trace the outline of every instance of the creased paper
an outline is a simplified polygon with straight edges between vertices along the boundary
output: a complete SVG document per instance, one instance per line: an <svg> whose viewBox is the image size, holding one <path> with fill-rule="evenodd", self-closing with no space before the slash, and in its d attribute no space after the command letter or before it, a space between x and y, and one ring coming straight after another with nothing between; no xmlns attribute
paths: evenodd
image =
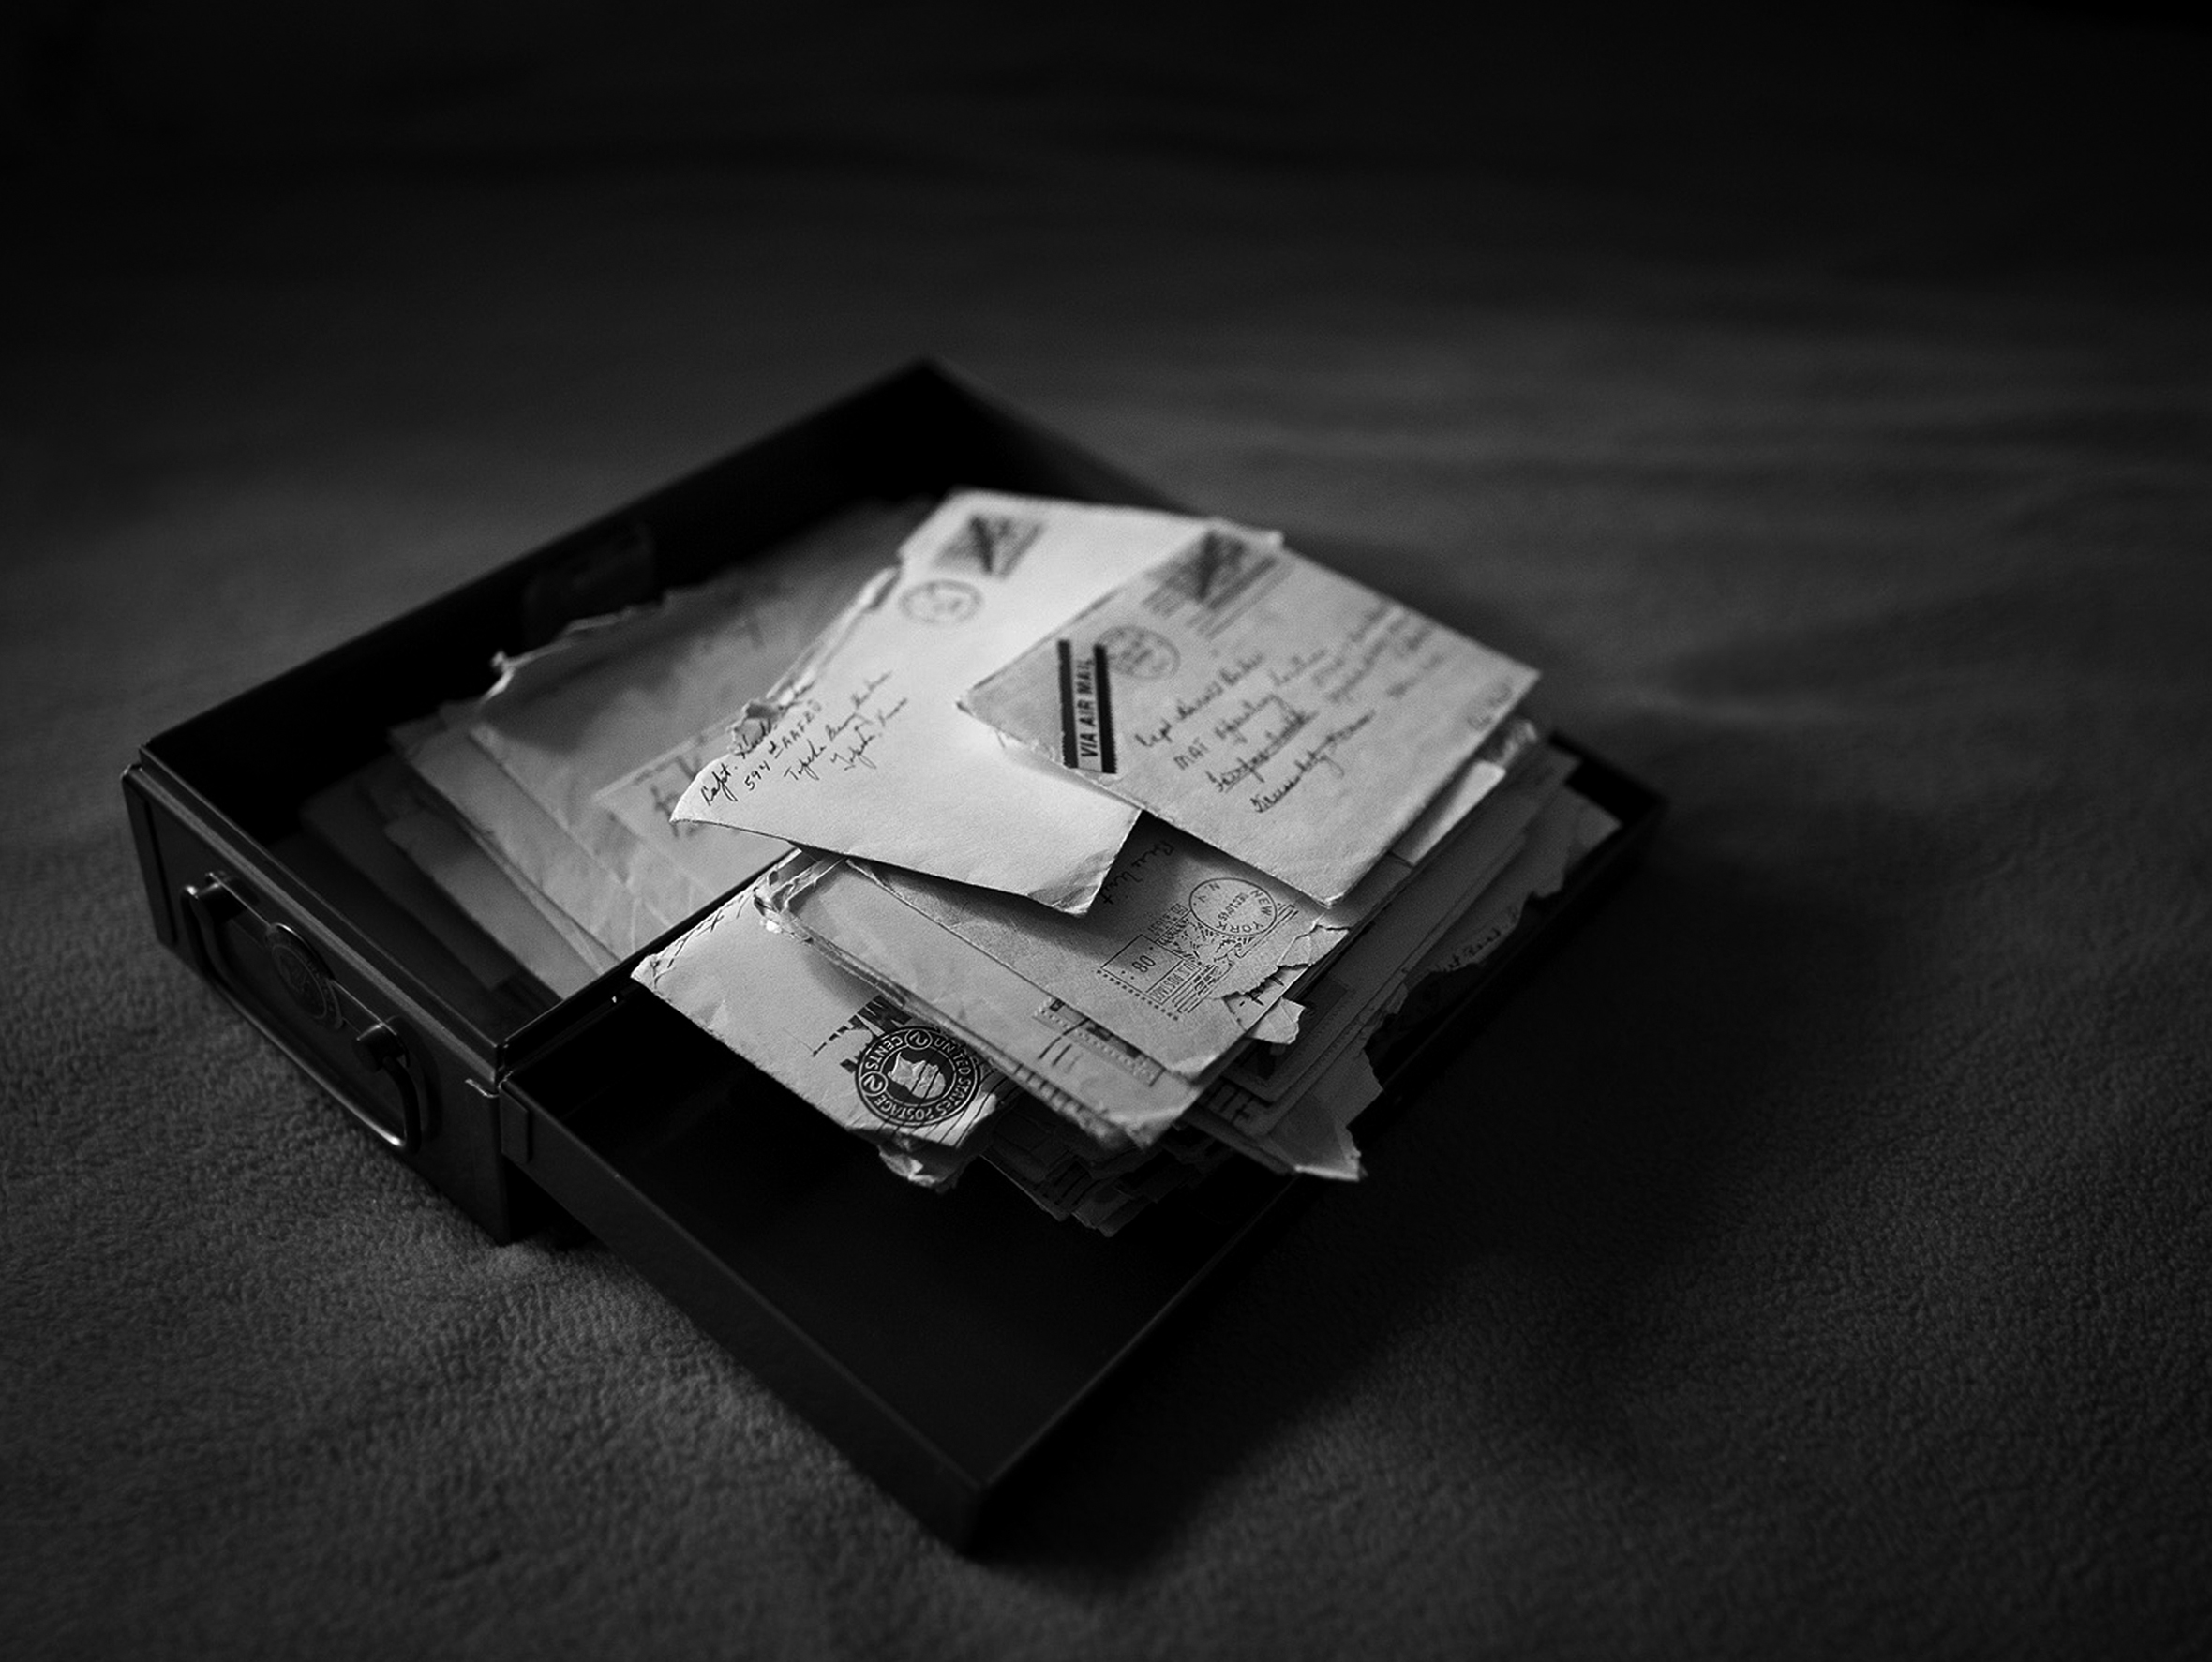
<svg viewBox="0 0 2212 1662"><path fill-rule="evenodd" d="M1528 901L1556 894L1576 863L1621 828L1617 818L1570 789L1562 791L1531 827L1527 842L1497 881L1454 926L1409 980L1417 981L1426 975L1449 973L1482 962L1509 936L1517 924Z"/></svg>
<svg viewBox="0 0 2212 1662"><path fill-rule="evenodd" d="M496 684L483 696L396 731L394 741L414 771L448 803L477 839L607 952L624 956L743 882L785 852L778 841L714 829L672 827L663 812L617 814L599 796L704 728L720 735L788 666L862 582L891 559L917 509L870 505L855 509L699 588L674 591L653 605L573 624L546 648L495 660Z"/></svg>
<svg viewBox="0 0 2212 1662"><path fill-rule="evenodd" d="M1429 861L1340 954L1322 968L1312 986L1299 988L1308 1012L1298 1042L1283 1052L1255 1048L1237 1058L1226 1077L1256 1100L1233 1115L1243 1129L1264 1128L1269 1105L1284 1102L1332 1059L1337 1041L1372 1028L1403 979L1426 959L1470 909L1479 907L1510 869L1575 765L1572 757L1547 747L1532 756L1470 822Z"/></svg>
<svg viewBox="0 0 2212 1662"><path fill-rule="evenodd" d="M1123 846L1088 913L1072 917L1021 900L886 866L863 868L913 910L1189 1081L1202 1078L1248 1036L1285 1044L1296 1037L1297 1006L1283 997L1293 983L1382 906L1415 867L1393 850L1338 906L1328 908L1173 828L1147 818ZM1507 769L1531 755L1529 735L1517 727L1467 764L1440 796L1445 829L1425 823L1405 836L1406 846L1429 852L1450 830L1473 821Z"/></svg>
<svg viewBox="0 0 2212 1662"><path fill-rule="evenodd" d="M793 927L862 978L901 994L917 1011L964 1037L1019 1085L1108 1147L1149 1145L1198 1097L1200 1088L916 910L847 861L836 861L785 903Z"/></svg>
<svg viewBox="0 0 2212 1662"><path fill-rule="evenodd" d="M829 962L802 940L773 926L749 887L668 946L638 962L633 979L844 1127L892 1147L957 1147L1000 1106L1011 1088L1001 1073L960 1041L915 1016L881 991ZM943 1177L942 1161L916 1161L902 1169L912 1177Z"/></svg>

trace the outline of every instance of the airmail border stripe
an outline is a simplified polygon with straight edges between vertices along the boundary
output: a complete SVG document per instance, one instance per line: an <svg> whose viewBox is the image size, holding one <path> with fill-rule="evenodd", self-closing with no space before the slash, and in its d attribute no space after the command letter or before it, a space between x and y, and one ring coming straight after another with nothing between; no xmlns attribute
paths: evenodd
<svg viewBox="0 0 2212 1662"><path fill-rule="evenodd" d="M1080 771L1111 774L1116 771L1108 661L1104 646L1094 646L1087 657L1079 661L1070 643L1061 638L1056 644L1061 706L1062 758L1065 766Z"/></svg>
<svg viewBox="0 0 2212 1662"><path fill-rule="evenodd" d="M1056 641L1064 765L1071 769L1078 767L1076 741L1071 646L1065 638Z"/></svg>
<svg viewBox="0 0 2212 1662"><path fill-rule="evenodd" d="M1116 762L1108 659L1104 645L1095 645L1092 651L1096 705L1097 731L1099 752L1099 771L1108 774L1116 773Z"/></svg>

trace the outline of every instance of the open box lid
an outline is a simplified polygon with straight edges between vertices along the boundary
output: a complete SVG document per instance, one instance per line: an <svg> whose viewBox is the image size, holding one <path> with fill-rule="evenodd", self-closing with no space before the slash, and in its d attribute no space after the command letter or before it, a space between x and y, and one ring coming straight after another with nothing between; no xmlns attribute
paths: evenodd
<svg viewBox="0 0 2212 1662"><path fill-rule="evenodd" d="M344 1073L349 1020L303 1026L270 977L237 972L280 933L320 962L340 1009L374 1016L429 1129L394 1150L505 1239L505 1191L518 1173L629 1261L938 1533L963 1543L1050 1434L1153 1332L1312 1184L1237 1160L1154 1205L1113 1239L1050 1219L994 1173L973 1173L949 1194L912 1190L882 1168L875 1153L628 979L640 951L565 1000L524 976L496 987L471 977L403 907L314 846L299 818L313 795L385 753L391 727L484 689L491 654L537 646L570 620L703 580L856 502L938 496L960 486L1173 509L1176 503L930 364L917 366L158 736L126 780L158 931L373 1130L367 1086ZM1421 1020L1386 1026L1368 1047L1389 1105L1408 1097L1523 971L1623 870L1657 822L1658 799L1586 755L1572 783L1622 826L1487 958L1421 999ZM219 870L234 911L227 921L205 912L205 872Z"/></svg>

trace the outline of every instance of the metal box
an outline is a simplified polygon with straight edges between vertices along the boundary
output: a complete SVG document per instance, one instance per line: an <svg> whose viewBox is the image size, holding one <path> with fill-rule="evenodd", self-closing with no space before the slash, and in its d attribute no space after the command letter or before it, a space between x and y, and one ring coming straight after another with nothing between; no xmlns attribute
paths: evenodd
<svg viewBox="0 0 2212 1662"><path fill-rule="evenodd" d="M630 960L563 1001L524 971L486 987L409 911L301 830L302 803L386 750L389 727L484 689L491 653L539 645L571 620L699 580L858 501L935 495L962 486L1175 509L1176 503L933 364L912 367L151 740L122 779L156 931L380 1141L502 1243L565 1216L620 1253L930 1527L960 1546L1054 1431L1169 1317L1312 1185L1235 1160L1109 1239L1050 1220L994 1174L976 1173L948 1195L909 1189L884 1172L872 1151L629 981ZM1651 792L1582 752L1575 786L1614 814L1622 827L1484 964L1431 987L1369 1047L1386 1092L1373 1117L1406 1101L1549 945L1588 909L1647 842L1662 808Z"/></svg>

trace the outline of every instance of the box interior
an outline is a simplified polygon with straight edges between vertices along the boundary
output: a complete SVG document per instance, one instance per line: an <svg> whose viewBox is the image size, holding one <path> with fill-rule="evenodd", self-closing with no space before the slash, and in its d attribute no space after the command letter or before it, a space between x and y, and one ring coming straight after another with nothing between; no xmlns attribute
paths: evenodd
<svg viewBox="0 0 2212 1662"><path fill-rule="evenodd" d="M1293 1183L1235 1160L1110 1239L1071 1224L1056 1225L994 1173L971 1172L949 1192L930 1192L896 1180L865 1144L771 1083L643 989L627 983L610 992L601 1014L512 1074L509 1088L596 1157L550 1178L563 1202L615 1236L642 1220L680 1233L697 1251L690 1269L669 1266L675 1295L695 1311L713 1305L712 1288L682 1286L685 1277L726 1275L775 1310L978 1486L986 1486L1091 1387ZM779 1387L803 1400L806 1389L785 1379Z"/></svg>

